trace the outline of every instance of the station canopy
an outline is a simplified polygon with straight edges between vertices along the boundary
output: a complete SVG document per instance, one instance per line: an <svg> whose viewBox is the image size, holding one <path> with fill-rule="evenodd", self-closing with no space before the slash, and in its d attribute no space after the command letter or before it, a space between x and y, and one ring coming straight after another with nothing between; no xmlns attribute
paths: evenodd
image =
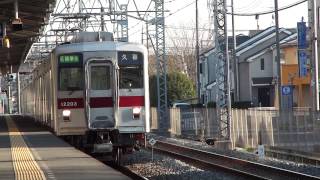
<svg viewBox="0 0 320 180"><path fill-rule="evenodd" d="M18 26L12 26L16 21L15 0L0 0L0 24L5 26L6 32L6 37L0 37L2 42L0 45L0 68L1 74L5 74L10 73L12 68L12 72L17 72L19 66L25 58L33 42L38 38L49 19L49 14L53 11L55 4L55 0L17 0L18 10L18 17L21 21L22 25L22 29L16 28ZM4 39L8 40L10 45L9 48L3 43Z"/></svg>

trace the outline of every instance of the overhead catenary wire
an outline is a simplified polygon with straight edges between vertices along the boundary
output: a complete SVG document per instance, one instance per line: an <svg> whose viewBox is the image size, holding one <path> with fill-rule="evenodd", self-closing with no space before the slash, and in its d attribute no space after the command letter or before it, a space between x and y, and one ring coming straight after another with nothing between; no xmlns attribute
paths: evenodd
<svg viewBox="0 0 320 180"><path fill-rule="evenodd" d="M196 2L195 0L190 3L178 9L172 13L168 13L170 14L164 17L166 18L175 14L190 6ZM133 26L128 29L131 29L135 27L141 23L141 21L139 22ZM130 36L131 36L141 31L139 30L138 30L134 32L129 35ZM150 5L150 3L148 8L149 10Z"/></svg>
<svg viewBox="0 0 320 180"><path fill-rule="evenodd" d="M131 29L135 28L137 26L143 22L144 21L139 21L139 22L132 26L128 28L128 31ZM150 2L149 3L146 11L148 11L150 9L152 2L152 0L150 0ZM142 19L146 19L144 18L146 17L151 13L145 13L143 17L142 18ZM129 37L132 36L132 35L138 33L136 32L129 34Z"/></svg>
<svg viewBox="0 0 320 180"><path fill-rule="evenodd" d="M174 12L172 13L168 13L170 14L164 17L166 18L175 14L181 11L182 10L183 10L188 7L195 3L197 1L194 0L194 1L178 9Z"/></svg>
<svg viewBox="0 0 320 180"><path fill-rule="evenodd" d="M267 10L269 11L265 11L253 13L236 13L238 12L233 13L233 15L238 16L252 16L261 15L270 14L276 12L273 10ZM301 0L299 1L294 3L280 8L279 7L278 11L282 11L293 7L301 4L308 1L309 0ZM227 12L227 14L232 15L232 13L231 12Z"/></svg>

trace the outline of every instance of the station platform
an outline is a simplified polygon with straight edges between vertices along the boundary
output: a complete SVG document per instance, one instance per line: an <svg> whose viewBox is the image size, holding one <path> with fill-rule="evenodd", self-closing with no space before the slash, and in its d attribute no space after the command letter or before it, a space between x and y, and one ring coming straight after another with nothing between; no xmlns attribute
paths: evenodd
<svg viewBox="0 0 320 180"><path fill-rule="evenodd" d="M0 117L0 179L7 180L61 180L98 180L102 179L107 180L125 180L130 178L80 151L76 149L54 135L43 127L36 124L32 119L17 115L4 115Z"/></svg>

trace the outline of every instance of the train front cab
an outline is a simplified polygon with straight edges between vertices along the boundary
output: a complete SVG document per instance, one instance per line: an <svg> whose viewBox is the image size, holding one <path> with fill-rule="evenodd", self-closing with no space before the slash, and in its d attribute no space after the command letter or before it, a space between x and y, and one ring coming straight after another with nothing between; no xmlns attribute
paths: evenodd
<svg viewBox="0 0 320 180"><path fill-rule="evenodd" d="M112 148L112 152L118 154L132 152L133 148L137 148L144 143L144 134L146 131L146 122L148 115L145 108L148 103L145 97L146 93L145 85L148 85L147 77L144 76L147 67L144 64L144 57L142 52L127 52L121 51L117 53L117 62L108 59L96 58L91 58L86 61L85 66L85 94L86 114L89 131L87 132L88 144L93 145L93 152L109 152Z"/></svg>

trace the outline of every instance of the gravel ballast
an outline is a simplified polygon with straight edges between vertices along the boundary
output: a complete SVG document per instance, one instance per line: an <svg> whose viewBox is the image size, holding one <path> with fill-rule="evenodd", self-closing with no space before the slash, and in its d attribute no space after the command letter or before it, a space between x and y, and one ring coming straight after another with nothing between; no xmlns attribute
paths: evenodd
<svg viewBox="0 0 320 180"><path fill-rule="evenodd" d="M215 171L217 172L206 170L200 169L185 163L179 160L154 152L154 157L152 162L151 151L142 149L141 151L135 152L131 155L127 156L124 160L124 165L131 170L151 180L164 180L162 179L171 180L183 179L190 180L226 180L241 179L237 177L224 173L220 171Z"/></svg>
<svg viewBox="0 0 320 180"><path fill-rule="evenodd" d="M259 159L257 155L252 153L242 152L234 150L232 151L224 151L217 149L213 148L213 146L209 146L204 142L189 140L188 139L170 138L162 137L151 134L150 133L149 138L159 139L157 140L165 141L190 147L207 151L226 155L241 159L243 159L264 164L294 171L320 177L320 167L315 167L315 166L298 163L293 162L291 161L281 160L273 158L266 157L263 159Z"/></svg>

